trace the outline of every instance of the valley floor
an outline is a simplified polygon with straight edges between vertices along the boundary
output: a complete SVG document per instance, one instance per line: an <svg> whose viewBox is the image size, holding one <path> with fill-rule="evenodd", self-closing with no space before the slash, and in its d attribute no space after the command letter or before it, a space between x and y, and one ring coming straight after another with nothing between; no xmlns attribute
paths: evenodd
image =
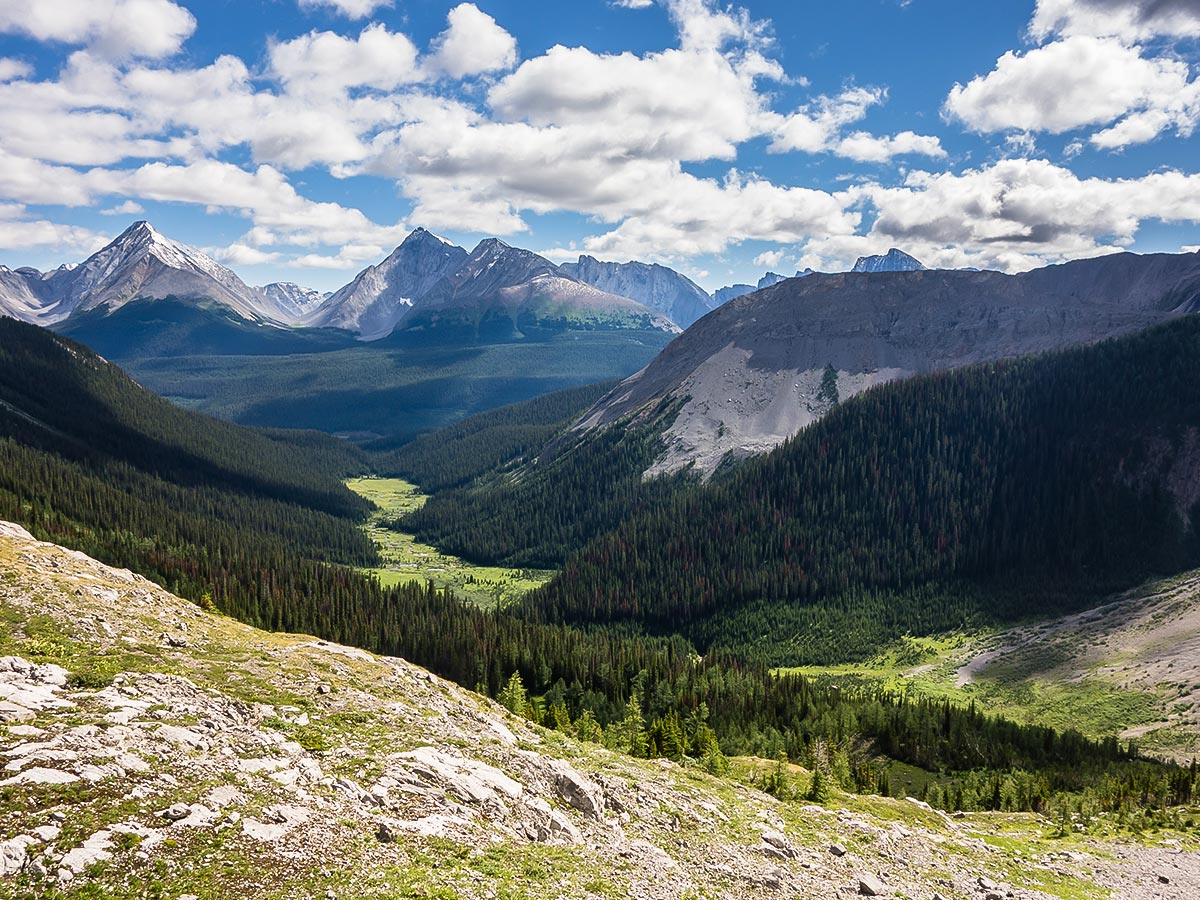
<svg viewBox="0 0 1200 900"><path fill-rule="evenodd" d="M791 669L817 679L869 681L911 693L969 703L1020 722L1046 724L1061 729L1074 728L1094 738L1115 735L1136 740L1146 753L1188 762L1200 754L1200 571L1146 585L1079 613L1008 629L928 638L906 638L862 664Z"/></svg>
<svg viewBox="0 0 1200 900"><path fill-rule="evenodd" d="M294 897L467 898L824 898L874 893L897 897L1182 900L1200 892L1200 841L1181 833L1157 832L1136 839L1075 833L1061 838L1047 821L1024 815L943 815L913 801L838 795L822 806L776 799L751 786L761 762L735 761L741 779L717 779L694 767L628 758L541 728L410 664L298 635L268 634L203 611L139 577L31 538L19 526L0 527L0 898L290 898ZM809 775L794 767L788 775L801 787Z"/></svg>
<svg viewBox="0 0 1200 900"><path fill-rule="evenodd" d="M482 606L501 607L548 581L554 573L549 571L476 565L417 541L413 535L382 527L381 521L419 508L427 499L414 484L399 478L364 478L348 480L347 487L379 506L364 527L369 537L379 548L384 561L383 568L363 570L375 576L386 586L418 581L422 583L431 581L440 588L451 588L459 597Z"/></svg>

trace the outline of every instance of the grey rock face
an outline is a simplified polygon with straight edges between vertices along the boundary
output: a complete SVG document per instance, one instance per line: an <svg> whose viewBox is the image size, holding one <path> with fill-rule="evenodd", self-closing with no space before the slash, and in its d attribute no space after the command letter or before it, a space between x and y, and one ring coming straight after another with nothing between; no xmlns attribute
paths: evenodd
<svg viewBox="0 0 1200 900"><path fill-rule="evenodd" d="M319 291L290 282L278 282L262 286L257 289L262 299L264 309L271 312L279 321L296 322L318 309L328 297Z"/></svg>
<svg viewBox="0 0 1200 900"><path fill-rule="evenodd" d="M711 473L729 452L739 457L771 449L826 412L819 395L826 366L836 369L838 396L843 400L873 385L906 376L1092 342L1136 331L1200 308L1200 259L1194 254L1118 255L1045 268L1014 276L994 272L932 271L815 275L787 281L727 303L670 344L644 370L628 378L582 417L576 429L602 428L628 414L651 410L664 398L688 398L666 436L667 451L650 473L672 471L694 462L702 473Z"/></svg>
<svg viewBox="0 0 1200 900"><path fill-rule="evenodd" d="M913 271L925 270L925 266L912 256L893 247L885 254L859 258L852 269L852 273L867 273Z"/></svg>
<svg viewBox="0 0 1200 900"><path fill-rule="evenodd" d="M602 262L585 254L575 263L562 264L559 269L572 277L608 293L629 298L665 315L682 328L686 328L713 309L715 304L704 290L680 273L661 265L638 262L618 263Z"/></svg>
<svg viewBox="0 0 1200 900"><path fill-rule="evenodd" d="M351 283L335 292L328 300L299 320L304 325L339 328L358 332L362 339L371 340L383 337L390 333L420 299L445 277L458 270L467 259L468 252L419 227L383 261L360 272Z"/></svg>

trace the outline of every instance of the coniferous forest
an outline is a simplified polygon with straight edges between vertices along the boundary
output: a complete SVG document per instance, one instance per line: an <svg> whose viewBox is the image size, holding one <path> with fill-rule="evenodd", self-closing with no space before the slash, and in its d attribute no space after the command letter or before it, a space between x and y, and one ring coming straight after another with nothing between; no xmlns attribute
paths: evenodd
<svg viewBox="0 0 1200 900"><path fill-rule="evenodd" d="M771 673L768 656L706 638L703 626L719 614L779 616L778 609L818 610L832 622L862 622L862 635L929 627L984 595L952 592L962 582L989 592L988 578L1009 566L1053 597L1071 595L1047 573L1067 570L1098 584L1115 578L1109 557L1165 570L1195 558L1189 523L1162 488L1161 474L1197 422L1192 360L1200 359L1200 323L1184 321L1147 335L1064 355L965 371L881 389L851 402L780 450L702 488L682 479L620 494L584 527L570 525L572 506L548 531L515 531L517 541L571 557L562 575L522 609L484 612L430 587L383 588L351 567L372 563L375 551L358 528L366 508L340 481L374 466L372 458L324 436L245 430L178 409L143 390L82 346L33 327L0 319L0 517L24 523L37 535L141 572L182 595L260 627L308 633L408 659L463 685L480 689L540 722L639 755L697 758L716 771L730 753L789 758L818 767L851 789L886 792L889 759L955 776L937 801L948 808L1044 808L1084 797L1106 809L1144 814L1191 801L1200 789L1197 771L1140 760L1128 745L1004 721L980 710L860 688L834 688ZM653 446L652 430L633 429L574 458L539 504L578 497L643 460ZM449 485L474 475L472 458L495 449L466 430L461 459L440 470L415 446L405 464ZM548 400L531 427L546 429L589 395ZM662 539L668 518L682 531L675 543ZM688 634L671 634L663 623L674 615ZM496 424L519 433L523 425L500 417ZM596 459L598 473L578 466L579 459ZM869 616L891 603L881 625ZM508 445L528 454L524 437Z"/></svg>
<svg viewBox="0 0 1200 900"><path fill-rule="evenodd" d="M1200 353L1200 322L1189 318L1131 337L1072 351L969 368L885 385L835 407L830 414L773 452L727 467L705 486L683 475L643 481L640 476L657 454L656 425L642 423L557 452L552 445L517 478L487 479L438 495L401 525L474 561L566 563L553 582L529 598L524 612L536 620L581 624L622 622L658 633L684 633L703 650L719 645L775 665L834 662L870 653L870 648L905 633L925 633L1061 610L1160 573L1176 572L1200 563L1193 498L1167 489L1185 480L1200 422L1200 390L1191 374ZM603 521L586 531L572 514L586 485L603 497Z"/></svg>

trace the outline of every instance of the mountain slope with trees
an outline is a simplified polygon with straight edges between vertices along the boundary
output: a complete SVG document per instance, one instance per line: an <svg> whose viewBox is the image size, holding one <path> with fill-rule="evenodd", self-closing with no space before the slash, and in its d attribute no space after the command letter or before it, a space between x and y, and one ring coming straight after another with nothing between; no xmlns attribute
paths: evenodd
<svg viewBox="0 0 1200 900"><path fill-rule="evenodd" d="M777 451L746 462L710 485L676 491L669 501L638 511L569 560L560 576L530 599L529 610L547 621L636 623L655 631L682 632L706 646L728 644L778 663L852 657L897 634L953 628L970 621L1013 618L1070 606L1088 593L1129 585L1151 573L1177 571L1200 562L1197 530L1200 495L1200 387L1193 375L1200 357L1200 318L1189 317L1144 333L1086 348L963 369L884 386L840 405Z"/></svg>

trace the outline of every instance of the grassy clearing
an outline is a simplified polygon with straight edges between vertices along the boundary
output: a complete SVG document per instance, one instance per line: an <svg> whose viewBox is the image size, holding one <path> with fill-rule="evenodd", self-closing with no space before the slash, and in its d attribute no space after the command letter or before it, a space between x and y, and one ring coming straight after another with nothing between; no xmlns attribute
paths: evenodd
<svg viewBox="0 0 1200 900"><path fill-rule="evenodd" d="M432 581L439 587L449 587L466 600L484 606L505 605L547 582L553 575L552 571L474 565L416 540L412 535L383 528L379 522L385 518L420 508L428 499L415 485L401 478L355 478L346 483L350 489L375 503L379 508L365 525L366 532L379 548L384 561L383 568L364 570L378 578L385 586Z"/></svg>
<svg viewBox="0 0 1200 900"><path fill-rule="evenodd" d="M1030 647L1001 656L976 673L971 683L959 685L959 669L972 658L1003 642L1003 634L983 631L971 634L956 633L924 638L905 637L881 650L877 655L862 663L831 666L807 666L782 671L798 673L818 681L875 686L888 691L965 704L976 703L981 709L1022 723L1047 725L1062 730L1073 728L1092 738L1108 737L1128 729L1163 721L1165 715L1161 698L1152 692L1123 688L1098 677L1067 679L1059 677L1067 652L1057 645Z"/></svg>

